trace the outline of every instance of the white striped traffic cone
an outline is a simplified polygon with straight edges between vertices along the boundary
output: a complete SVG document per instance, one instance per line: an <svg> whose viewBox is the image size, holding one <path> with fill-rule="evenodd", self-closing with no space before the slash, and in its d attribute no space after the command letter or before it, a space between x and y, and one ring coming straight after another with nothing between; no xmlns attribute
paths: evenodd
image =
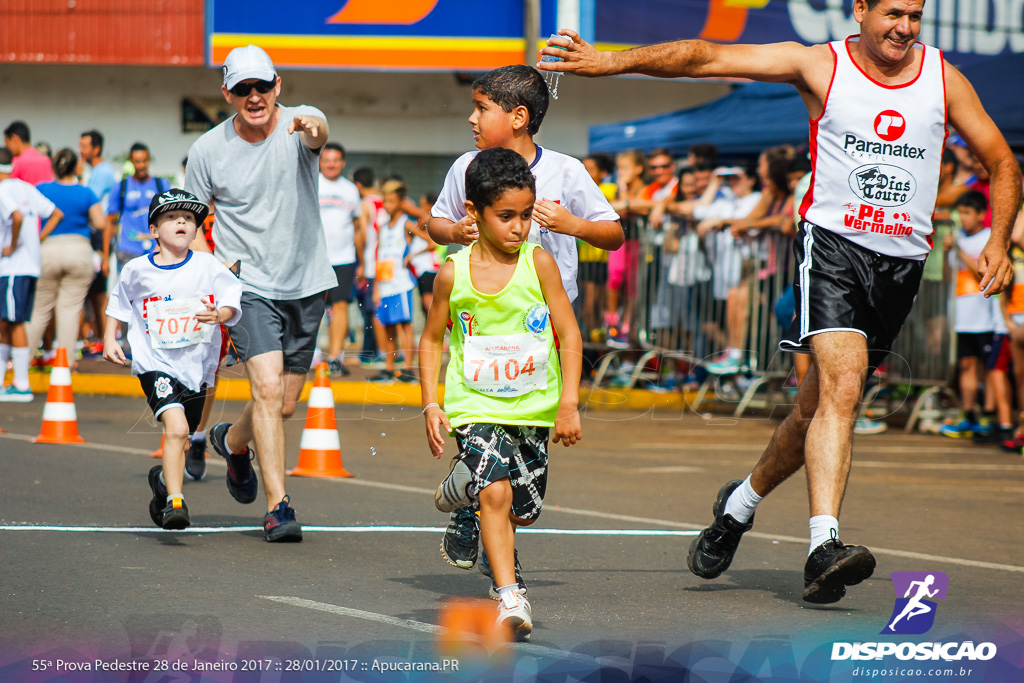
<svg viewBox="0 0 1024 683"><path fill-rule="evenodd" d="M298 466L287 473L291 475L315 477L349 477L353 475L345 470L342 463L340 444L335 415L335 404L329 378L329 367L327 363L320 363L317 367L315 380L309 396L306 422L301 441Z"/></svg>
<svg viewBox="0 0 1024 683"><path fill-rule="evenodd" d="M58 348L54 365L51 371L49 391L44 409L41 433L33 440L37 443L48 443L71 444L84 443L78 432L76 408L74 402L66 348Z"/></svg>

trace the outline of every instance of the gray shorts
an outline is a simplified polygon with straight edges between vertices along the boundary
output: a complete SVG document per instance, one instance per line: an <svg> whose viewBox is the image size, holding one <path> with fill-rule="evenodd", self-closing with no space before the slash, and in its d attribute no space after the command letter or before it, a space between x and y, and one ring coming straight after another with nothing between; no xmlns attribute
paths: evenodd
<svg viewBox="0 0 1024 683"><path fill-rule="evenodd" d="M285 371L305 375L310 369L315 349L318 331L325 309L325 296L322 292L301 299L291 300L270 300L250 292L243 292L241 299L242 317L235 326L230 328L230 340L227 365L232 365L271 351L283 351Z"/></svg>

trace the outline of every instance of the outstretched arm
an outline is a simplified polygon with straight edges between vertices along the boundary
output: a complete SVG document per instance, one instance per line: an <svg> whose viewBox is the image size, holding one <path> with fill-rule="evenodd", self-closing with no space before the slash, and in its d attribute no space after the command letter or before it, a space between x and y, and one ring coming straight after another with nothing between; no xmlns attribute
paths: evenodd
<svg viewBox="0 0 1024 683"><path fill-rule="evenodd" d="M547 46L541 50L541 54L560 58L562 61L539 62L536 66L540 71L560 71L590 77L624 74L640 74L667 78L740 77L755 80L801 84L811 62L828 53L829 47L821 45L806 47L794 42L777 43L762 45L722 45L701 40L684 40L637 47L628 50L601 52L581 38L574 30L561 29L557 38L550 38Z"/></svg>
<svg viewBox="0 0 1024 683"><path fill-rule="evenodd" d="M978 260L978 270L982 277L980 285L986 296L997 294L1008 286L1012 277L1012 266L1008 254L1009 240L1021 203L1021 175L1020 168L1004 138L983 107L973 87L959 71L946 63L947 112L949 121L989 173L990 179L990 199L992 215L991 235Z"/></svg>
<svg viewBox="0 0 1024 683"><path fill-rule="evenodd" d="M328 125L325 119L316 116L302 115L298 115L288 124L288 133L293 135L296 131L301 133L303 144L313 151L318 150L326 143L329 133Z"/></svg>

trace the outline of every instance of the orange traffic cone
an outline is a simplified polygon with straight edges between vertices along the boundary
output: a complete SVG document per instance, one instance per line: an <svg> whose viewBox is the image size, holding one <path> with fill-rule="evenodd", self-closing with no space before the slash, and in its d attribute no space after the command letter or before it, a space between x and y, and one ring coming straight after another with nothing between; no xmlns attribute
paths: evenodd
<svg viewBox="0 0 1024 683"><path fill-rule="evenodd" d="M309 396L307 418L301 441L298 467L287 473L291 475L317 477L349 477L353 475L345 470L342 464L340 445L340 437L337 430L334 400L329 378L329 367L327 363L320 363L317 367L315 380Z"/></svg>
<svg viewBox="0 0 1024 683"><path fill-rule="evenodd" d="M155 451L150 453L150 457L162 458L163 454L164 442L164 438L162 435L160 447Z"/></svg>
<svg viewBox="0 0 1024 683"><path fill-rule="evenodd" d="M51 371L49 391L44 410L41 434L33 440L37 443L54 443L69 444L85 442L78 434L77 415L71 385L71 377L66 348L57 348L56 360Z"/></svg>

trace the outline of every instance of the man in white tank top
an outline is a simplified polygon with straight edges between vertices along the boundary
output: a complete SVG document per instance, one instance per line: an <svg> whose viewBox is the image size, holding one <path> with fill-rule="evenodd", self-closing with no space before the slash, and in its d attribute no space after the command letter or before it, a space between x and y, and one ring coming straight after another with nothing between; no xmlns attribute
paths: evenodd
<svg viewBox="0 0 1024 683"><path fill-rule="evenodd" d="M917 43L925 0L854 0L854 17L861 27L861 35L831 44L718 45L696 39L602 53L567 29L540 52L564 60L538 63L540 71L564 71L586 76L637 73L660 77L743 77L761 81L792 83L808 108L814 179L799 209L804 221L795 248L799 261L798 314L782 348L813 353L814 364L800 387L794 411L779 427L750 477L725 484L714 505L715 520L691 545L687 565L697 575L711 580L727 569L761 499L806 464L810 499L810 548L804 571L804 601L831 604L873 573L876 561L866 547L842 544L838 539L838 517L851 464L852 431L866 376L886 356L917 292L923 260L931 247L931 223L946 122L955 128L991 175L992 235L977 261L986 297L1002 291L1010 282L1009 236L1021 199L1021 174L1008 145L985 111L968 80L942 59L940 50Z"/></svg>

